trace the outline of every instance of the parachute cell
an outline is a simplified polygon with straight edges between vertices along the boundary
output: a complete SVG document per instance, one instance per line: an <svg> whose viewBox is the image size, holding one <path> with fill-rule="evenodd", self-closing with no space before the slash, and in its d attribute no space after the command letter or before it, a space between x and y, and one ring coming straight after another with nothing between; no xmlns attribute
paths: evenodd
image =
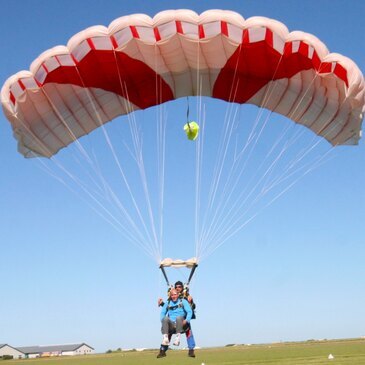
<svg viewBox="0 0 365 365"><path fill-rule="evenodd" d="M338 54L330 54L324 44L312 35L300 32L289 32L281 22L257 16L246 20L232 11L210 10L199 15L189 10L172 10L159 13L153 18L140 14L122 17L112 22L108 27L98 26L89 28L72 37L66 46L59 46L46 51L33 62L29 71L21 71L7 80L0 93L3 109L13 128L20 152L26 157L39 156L50 157L77 139L116 117L139 109L143 109L185 96L202 95L238 103L251 103L284 115L327 139L333 145L358 143L365 104L364 78L355 64L349 59Z"/></svg>

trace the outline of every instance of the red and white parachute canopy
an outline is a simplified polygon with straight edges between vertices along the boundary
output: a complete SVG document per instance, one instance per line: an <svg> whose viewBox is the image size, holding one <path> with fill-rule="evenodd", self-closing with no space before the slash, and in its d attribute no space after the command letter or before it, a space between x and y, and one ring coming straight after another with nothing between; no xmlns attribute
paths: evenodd
<svg viewBox="0 0 365 365"><path fill-rule="evenodd" d="M12 126L22 154L27 157L38 155L49 157L78 138L118 116L185 96L202 95L239 103L250 103L275 111L309 128L329 141L333 145L358 143L365 106L365 85L363 76L355 64L349 59L339 54L329 53L325 45L312 35L297 31L290 33L284 24L268 18L253 17L246 20L240 15L232 11L210 10L199 15L189 10L169 10L157 14L154 18L141 14L121 17L112 22L109 27L97 26L91 27L73 36L66 46L58 46L43 53L31 64L30 71L21 71L8 79L2 89L1 98L3 109Z"/></svg>

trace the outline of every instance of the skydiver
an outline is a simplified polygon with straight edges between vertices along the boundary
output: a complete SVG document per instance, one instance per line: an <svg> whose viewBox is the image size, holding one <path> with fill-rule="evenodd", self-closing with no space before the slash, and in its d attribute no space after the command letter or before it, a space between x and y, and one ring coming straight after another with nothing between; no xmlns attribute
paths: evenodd
<svg viewBox="0 0 365 365"><path fill-rule="evenodd" d="M170 342L171 336L172 334L176 334L175 339L173 344L176 346L180 346L180 341L181 333L185 332L185 327L189 324L193 314L193 312L188 301L183 298L179 298L179 292L174 288L170 290L170 296L167 302L163 305L160 318L161 318L162 326L161 331L163 335L163 338L159 354L158 353L157 358L165 357L167 352L162 349L162 346L168 346Z"/></svg>
<svg viewBox="0 0 365 365"><path fill-rule="evenodd" d="M177 281L174 286L174 287L178 294L180 300L184 299L187 300L192 310L192 319L195 319L195 313L194 311L196 307L192 297L189 293L188 290L184 290L184 286L181 281ZM188 349L189 349L188 354L189 357L195 357L195 353L194 351L195 345L195 341L191 327L191 323L185 324L184 330L187 339ZM166 356L166 352L169 346L170 345L162 343L160 348L160 352L157 356L158 358ZM165 304L162 298L158 298L158 305L163 307ZM169 297L168 301L171 301L170 297L172 289L168 292ZM168 338L168 342L170 342L172 334L170 334Z"/></svg>

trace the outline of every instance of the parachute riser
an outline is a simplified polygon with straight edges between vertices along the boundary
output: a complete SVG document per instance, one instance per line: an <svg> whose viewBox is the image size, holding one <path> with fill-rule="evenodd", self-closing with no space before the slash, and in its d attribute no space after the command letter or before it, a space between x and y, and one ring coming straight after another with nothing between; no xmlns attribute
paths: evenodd
<svg viewBox="0 0 365 365"><path fill-rule="evenodd" d="M195 271L198 266L198 264L194 264L194 265L191 270L188 280L186 284L187 286L190 284L190 280L191 281Z"/></svg>
<svg viewBox="0 0 365 365"><path fill-rule="evenodd" d="M166 281L168 287L172 287L171 286L168 279L167 274L166 274L164 266L160 265L159 267L161 270Z"/></svg>

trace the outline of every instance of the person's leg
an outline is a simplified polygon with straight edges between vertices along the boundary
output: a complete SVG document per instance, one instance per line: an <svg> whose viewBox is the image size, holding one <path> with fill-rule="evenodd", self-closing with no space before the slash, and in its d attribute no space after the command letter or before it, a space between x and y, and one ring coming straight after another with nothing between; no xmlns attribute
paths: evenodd
<svg viewBox="0 0 365 365"><path fill-rule="evenodd" d="M162 345L161 345L159 353L157 354L157 358L161 358L166 357L166 351L162 349Z"/></svg>
<svg viewBox="0 0 365 365"><path fill-rule="evenodd" d="M185 319L183 316L178 316L176 319L176 333L183 333L185 332L183 323Z"/></svg>
<svg viewBox="0 0 365 365"><path fill-rule="evenodd" d="M166 317L162 320L162 324L161 331L163 335L163 338L159 353L158 352L157 358L161 358L166 356L166 351L168 350L170 341L171 339L172 332L174 331L174 324L170 321L168 317Z"/></svg>
<svg viewBox="0 0 365 365"><path fill-rule="evenodd" d="M173 344L176 346L179 346L180 344L181 337L181 333L183 333L185 332L184 328L184 324L183 323L185 319L183 316L180 316L176 318L176 333L175 340Z"/></svg>
<svg viewBox="0 0 365 365"><path fill-rule="evenodd" d="M162 320L162 324L161 331L163 335L162 345L164 346L168 346L170 342L171 337L171 333L175 333L174 332L175 327L173 322L167 317L166 317Z"/></svg>
<svg viewBox="0 0 365 365"><path fill-rule="evenodd" d="M185 334L186 334L188 349L188 356L191 357L195 357L195 351L194 353L195 345L196 347L195 341L192 330L190 324L186 329Z"/></svg>
<svg viewBox="0 0 365 365"><path fill-rule="evenodd" d="M163 319L161 323L162 323L161 330L161 332L164 336L165 334L168 335L169 333L170 323L168 322L171 322L168 317L167 317L163 318Z"/></svg>
<svg viewBox="0 0 365 365"><path fill-rule="evenodd" d="M193 333L190 327L186 332L186 336L188 348L190 350L194 350L194 349L196 345Z"/></svg>

